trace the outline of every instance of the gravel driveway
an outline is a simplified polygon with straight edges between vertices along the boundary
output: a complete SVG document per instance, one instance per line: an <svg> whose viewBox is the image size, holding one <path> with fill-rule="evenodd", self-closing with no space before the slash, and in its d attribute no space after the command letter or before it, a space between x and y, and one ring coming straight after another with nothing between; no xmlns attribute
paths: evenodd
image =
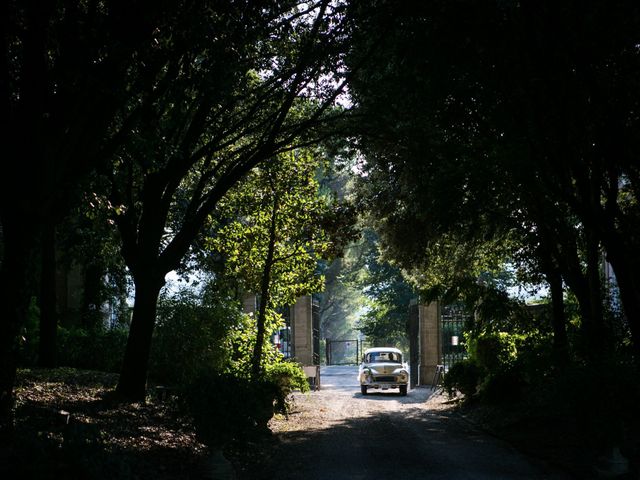
<svg viewBox="0 0 640 480"><path fill-rule="evenodd" d="M374 391L363 397L357 382L357 366L332 366L321 369L321 391L295 395L293 411L287 419L279 418L272 420L271 427L277 437L277 445L268 465L264 465L263 478L286 480L429 479L468 480L499 479L548 479L558 480L572 478L522 454L496 439L478 431L469 423L453 413L441 395L433 395L430 388L411 389L407 397L400 396L396 390Z"/></svg>

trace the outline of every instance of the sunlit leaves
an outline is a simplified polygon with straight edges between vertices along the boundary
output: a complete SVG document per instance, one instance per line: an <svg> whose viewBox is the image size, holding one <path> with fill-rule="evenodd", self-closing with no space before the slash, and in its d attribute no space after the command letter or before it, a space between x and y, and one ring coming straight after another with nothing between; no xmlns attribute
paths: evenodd
<svg viewBox="0 0 640 480"><path fill-rule="evenodd" d="M224 256L229 274L236 276L248 291L259 292L263 273L266 265L271 223L275 219L275 249L271 266L270 303L274 307L293 304L296 298L305 294L321 291L323 287L323 277L318 273L317 262L326 255L331 246L330 240L321 227L321 220L329 211L328 199L318 195L318 184L314 177L320 161L308 150L296 150L278 156L250 174L246 181L231 191L220 207L221 227L209 241L210 248Z"/></svg>

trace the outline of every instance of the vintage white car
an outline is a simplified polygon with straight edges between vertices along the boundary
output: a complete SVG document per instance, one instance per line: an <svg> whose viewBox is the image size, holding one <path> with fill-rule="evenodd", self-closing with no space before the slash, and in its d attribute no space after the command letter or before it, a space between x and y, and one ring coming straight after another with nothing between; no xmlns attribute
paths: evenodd
<svg viewBox="0 0 640 480"><path fill-rule="evenodd" d="M407 363L403 362L403 354L398 348L384 347L365 349L359 369L358 376L363 396L367 394L368 389L379 389L386 390L390 388L399 388L401 396L407 395L409 379L409 368Z"/></svg>

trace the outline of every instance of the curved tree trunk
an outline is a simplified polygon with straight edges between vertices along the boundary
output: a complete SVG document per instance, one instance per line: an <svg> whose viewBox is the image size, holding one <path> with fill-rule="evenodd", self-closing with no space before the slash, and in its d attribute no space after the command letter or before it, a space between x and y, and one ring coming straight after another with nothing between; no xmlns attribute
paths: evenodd
<svg viewBox="0 0 640 480"><path fill-rule="evenodd" d="M574 294L577 300L581 321L581 340L578 351L584 358L590 358L593 353L589 349L593 321L589 289L587 280L579 265L577 258L569 258L565 258L567 268L563 269L564 274L564 278L568 286Z"/></svg>
<svg viewBox="0 0 640 480"><path fill-rule="evenodd" d="M558 367L566 366L569 361L569 347L566 326L566 317L564 307L564 292L562 284L562 278L560 274L557 270L552 270L547 274L547 278L550 288L552 304L552 326L554 335L552 348L555 362Z"/></svg>
<svg viewBox="0 0 640 480"><path fill-rule="evenodd" d="M151 275L146 275L141 278L134 278L135 284L135 301L128 339L122 365L121 372L116 390L117 394L124 399L132 401L144 401L146 393L146 387L149 357L151 349L152 339L156 318L158 296L161 288L164 284L164 280L158 281Z"/></svg>
<svg viewBox="0 0 640 480"><path fill-rule="evenodd" d="M19 333L26 319L31 293L31 283L27 272L31 271L32 262L36 255L36 232L29 222L25 222L17 212L13 212L2 217L4 251L0 271L0 435L3 435L12 429L13 422L12 413L14 399L13 394L17 366L18 344Z"/></svg>

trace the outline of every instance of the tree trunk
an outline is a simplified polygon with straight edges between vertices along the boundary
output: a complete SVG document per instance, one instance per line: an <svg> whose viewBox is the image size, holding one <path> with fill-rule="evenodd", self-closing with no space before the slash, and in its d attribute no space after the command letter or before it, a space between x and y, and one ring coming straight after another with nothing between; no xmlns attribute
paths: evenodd
<svg viewBox="0 0 640 480"><path fill-rule="evenodd" d="M589 293L589 307L591 314L591 323L587 332L587 344L593 361L599 362L609 353L610 347L609 335L604 324L603 297L602 292L602 277L600 272L601 258L599 244L594 232L589 229L585 229L585 234L587 238L586 246L587 268L587 281Z"/></svg>
<svg viewBox="0 0 640 480"><path fill-rule="evenodd" d="M547 278L550 288L552 304L552 326L554 334L552 347L554 359L557 366L561 367L567 365L569 361L569 348L566 327L566 317L564 307L564 292L562 284L562 278L558 270L554 269L547 274Z"/></svg>
<svg viewBox="0 0 640 480"><path fill-rule="evenodd" d="M269 234L269 241L266 259L261 282L261 298L257 323L257 329L256 340L252 357L252 378L258 379L261 372L261 361L265 332L266 314L270 300L270 291L271 273L275 251L278 205L277 194L274 198Z"/></svg>
<svg viewBox="0 0 640 480"><path fill-rule="evenodd" d="M164 280L158 281L151 275L138 275L138 278L134 278L135 284L135 300L132 319L119 379L116 389L117 394L125 400L134 401L144 401L146 392L146 386L149 358L151 349L152 337L156 319L157 303L160 290L164 284Z"/></svg>
<svg viewBox="0 0 640 480"><path fill-rule="evenodd" d="M43 227L42 244L42 264L40 288L40 331L38 365L45 368L52 368L56 366L57 339L57 331L56 272L56 258L55 225L48 223Z"/></svg>
<svg viewBox="0 0 640 480"><path fill-rule="evenodd" d="M581 324L581 340L578 346L578 351L583 358L590 358L591 352L589 350L589 342L591 327L593 322L590 298L587 280L578 263L576 258L570 258L568 254L565 260L567 262L563 270L565 279L568 286L576 297L580 314Z"/></svg>
<svg viewBox="0 0 640 480"><path fill-rule="evenodd" d="M18 349L18 339L20 331L25 323L31 294L31 283L27 273L31 270L32 262L35 257L36 241L36 233L29 222L24 222L19 213L15 211L11 213L4 212L2 220L4 247L4 254L0 271L0 435L4 435L13 429L13 388L15 383Z"/></svg>
<svg viewBox="0 0 640 480"><path fill-rule="evenodd" d="M640 264L637 260L637 248L633 241L626 241L630 237L622 234L617 228L613 215L603 216L601 222L597 224L602 242L607 256L607 260L611 265L614 272L624 313L631 333L633 350L637 367L640 368Z"/></svg>

